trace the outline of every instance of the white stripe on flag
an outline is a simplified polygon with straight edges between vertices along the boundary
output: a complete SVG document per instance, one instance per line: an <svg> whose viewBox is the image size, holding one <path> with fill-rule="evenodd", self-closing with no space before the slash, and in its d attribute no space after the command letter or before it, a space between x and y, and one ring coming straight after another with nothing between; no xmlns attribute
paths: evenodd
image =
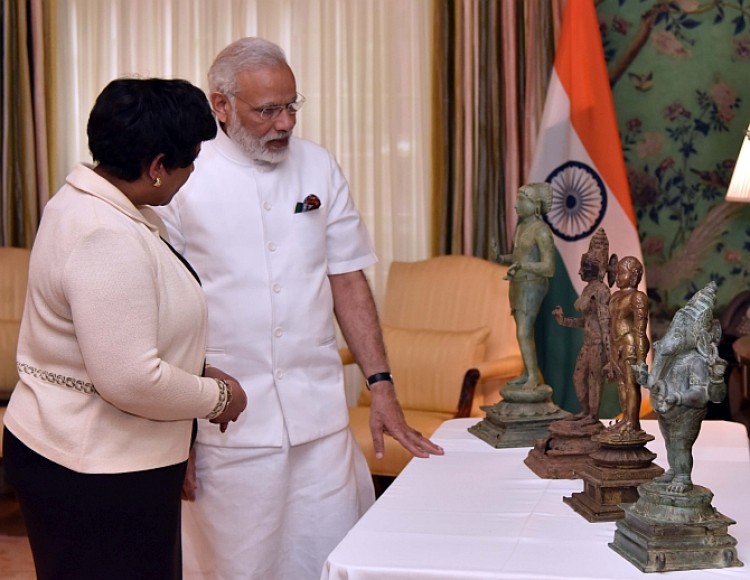
<svg viewBox="0 0 750 580"><path fill-rule="evenodd" d="M554 170L569 161L577 161L586 165L598 173L593 161L580 140L570 121L570 100L554 70L550 80L536 153L529 174L529 182L546 181ZM619 259L630 254L642 261L640 245L637 232L604 178L599 174L606 190L606 210L599 226L604 228L608 236L610 244L610 253L618 254ZM574 288L579 295L585 285L578 274L581 255L588 251L590 236L571 241L561 238L554 227L555 237L555 244L565 264L568 275ZM645 275L640 287L645 292ZM619 152L619 143L612 146Z"/></svg>

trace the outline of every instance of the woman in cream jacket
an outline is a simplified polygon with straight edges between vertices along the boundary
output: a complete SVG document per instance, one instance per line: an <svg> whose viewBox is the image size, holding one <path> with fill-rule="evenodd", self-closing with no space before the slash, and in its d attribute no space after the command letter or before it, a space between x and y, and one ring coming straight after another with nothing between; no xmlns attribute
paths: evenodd
<svg viewBox="0 0 750 580"><path fill-rule="evenodd" d="M207 317L206 305L199 281L187 262L174 252L139 207L167 204L190 175L202 141L215 137L216 126L204 93L185 81L156 79L118 79L109 84L98 97L88 121L89 146L96 166L78 165L45 208L31 256L28 291L19 340L17 366L20 378L5 414L4 463L8 480L17 495L27 527L39 579L90 578L164 579L181 577L180 528L180 495L195 417L208 419L224 428L244 410L246 396L238 382L213 367L204 372Z"/></svg>

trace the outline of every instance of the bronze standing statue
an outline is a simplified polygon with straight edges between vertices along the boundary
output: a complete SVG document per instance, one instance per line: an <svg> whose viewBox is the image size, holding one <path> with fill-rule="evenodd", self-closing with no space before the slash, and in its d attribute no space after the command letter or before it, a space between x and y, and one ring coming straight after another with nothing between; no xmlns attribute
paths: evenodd
<svg viewBox="0 0 750 580"><path fill-rule="evenodd" d="M536 319L555 269L555 255L552 231L542 217L550 208L552 201L552 187L547 183L530 183L519 188L516 204L518 220L511 254L498 256L498 262L509 265L506 278L509 282L508 297L516 325L516 335L523 362L523 371L521 375L507 382L500 390L501 402L480 407L487 415L485 419L469 428L470 432L495 447L522 447L534 445L536 440L547 436L550 423L571 415L554 404L552 387L543 383L538 365L534 328Z"/></svg>
<svg viewBox="0 0 750 580"><path fill-rule="evenodd" d="M712 281L677 312L665 336L654 344L654 364L650 374L645 363L640 363L634 368L638 382L650 390L652 403L658 417L658 423L666 444L669 470L652 481L667 484L666 491L673 493L685 493L693 488L691 476L693 464L692 449L700 430L708 401L721 402L727 393L723 377L727 363L718 356L718 345L721 335L721 329L717 320L712 320L712 311L716 293L716 285Z"/></svg>
<svg viewBox="0 0 750 580"><path fill-rule="evenodd" d="M518 219L513 245L512 254L499 256L498 261L504 264L510 264L507 275L510 282L509 299L516 326L516 332L524 366L523 374L508 382L508 385L521 386L525 389L534 389L540 382L534 331L535 323L542 302L548 291L549 280L554 274L554 242L551 230L542 217L550 208L552 201L552 187L547 183L530 183L519 188L516 204Z"/></svg>
<svg viewBox="0 0 750 580"><path fill-rule="evenodd" d="M645 293L637 290L643 274L643 266L637 258L628 255L617 262L616 282L618 289L611 296L609 305L611 336L611 358L606 370L613 374L618 384L618 392L623 418L606 430L622 439L638 438L641 431L639 413L640 415L641 396L640 387L635 377L633 366L644 363L650 346L647 334L648 314L648 299Z"/></svg>
<svg viewBox="0 0 750 580"><path fill-rule="evenodd" d="M549 478L577 478L579 472L590 463L590 455L598 449L598 444L591 438L604 429L598 417L606 364L610 358L609 309L610 290L603 280L608 271L609 259L609 245L605 231L600 227L590 239L588 251L581 256L579 275L586 284L573 306L582 315L576 318L566 317L561 306L556 306L551 313L558 324L568 327L583 329L584 339L577 358L574 372L572 377L581 411L550 423L547 437L537 440L525 461L526 465L540 477Z"/></svg>
<svg viewBox="0 0 750 580"><path fill-rule="evenodd" d="M566 317L561 306L557 306L552 313L556 321L563 326L583 329L584 340L576 362L573 378L576 394L580 404L580 412L564 420L578 420L587 423L598 422L602 388L606 373L605 368L611 357L610 334L610 315L609 306L611 294L609 288L603 281L608 272L609 260L609 245L605 231L600 227L591 239L589 251L582 255L579 273L583 281L587 283L573 307L582 315L577 318Z"/></svg>

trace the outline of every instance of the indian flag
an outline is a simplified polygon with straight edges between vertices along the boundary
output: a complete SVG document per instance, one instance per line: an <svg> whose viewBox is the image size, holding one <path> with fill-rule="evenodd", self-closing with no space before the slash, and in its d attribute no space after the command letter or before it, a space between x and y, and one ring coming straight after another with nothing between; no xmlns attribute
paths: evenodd
<svg viewBox="0 0 750 580"><path fill-rule="evenodd" d="M535 153L527 182L549 182L553 189L553 206L545 217L554 234L557 253L555 274L537 320L536 339L540 367L547 383L553 387L557 404L568 410L577 411L579 407L572 380L575 363L582 341L582 331L559 326L550 314L555 305L561 305L567 316L578 316L572 305L584 287L579 275L580 258L588 249L591 236L602 226L609 237L610 253L621 257L633 255L643 262L600 32L593 0L568 0L565 12ZM602 398L601 416L610 417L619 412L615 385L607 385ZM645 276L640 288L645 291Z"/></svg>

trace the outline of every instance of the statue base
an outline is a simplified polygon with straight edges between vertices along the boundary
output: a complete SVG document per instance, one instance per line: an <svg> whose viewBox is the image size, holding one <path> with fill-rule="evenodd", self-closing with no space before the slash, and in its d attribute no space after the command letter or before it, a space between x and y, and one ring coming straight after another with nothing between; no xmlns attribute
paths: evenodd
<svg viewBox="0 0 750 580"><path fill-rule="evenodd" d="M548 427L553 422L567 417L571 414L559 408L552 400L553 389L548 385L539 385L532 389L527 389L520 386L508 385L499 391L504 399L495 405L480 407L486 414L486 418L467 430L474 435L496 448L532 447L537 439L545 438L548 434Z"/></svg>
<svg viewBox="0 0 750 580"><path fill-rule="evenodd" d="M599 444L593 441L592 437L604 429L601 422L590 417L571 418L554 421L548 427L549 436L536 441L534 447L524 461L527 466L539 477L549 479L574 479L578 478L577 472L590 463L590 455L599 449Z"/></svg>
<svg viewBox="0 0 750 580"><path fill-rule="evenodd" d="M736 522L715 510L711 504L713 493L705 487L697 486L687 493L672 493L667 491L665 483L649 482L638 487L640 498L636 503L623 506L625 517L617 523L613 543L608 544L611 548L644 572L660 572L744 566L737 556L736 539L727 533L728 526Z"/></svg>
<svg viewBox="0 0 750 580"><path fill-rule="evenodd" d="M571 497L564 497L563 501L590 522L601 522L616 521L624 517L624 512L620 504L638 501L638 486L662 474L664 470L652 462L657 456L644 446L655 438L644 431L634 431L619 432L609 428L592 437L592 440L600 445L599 449L590 455L590 462L582 467L576 474L584 481L584 492L573 493Z"/></svg>

